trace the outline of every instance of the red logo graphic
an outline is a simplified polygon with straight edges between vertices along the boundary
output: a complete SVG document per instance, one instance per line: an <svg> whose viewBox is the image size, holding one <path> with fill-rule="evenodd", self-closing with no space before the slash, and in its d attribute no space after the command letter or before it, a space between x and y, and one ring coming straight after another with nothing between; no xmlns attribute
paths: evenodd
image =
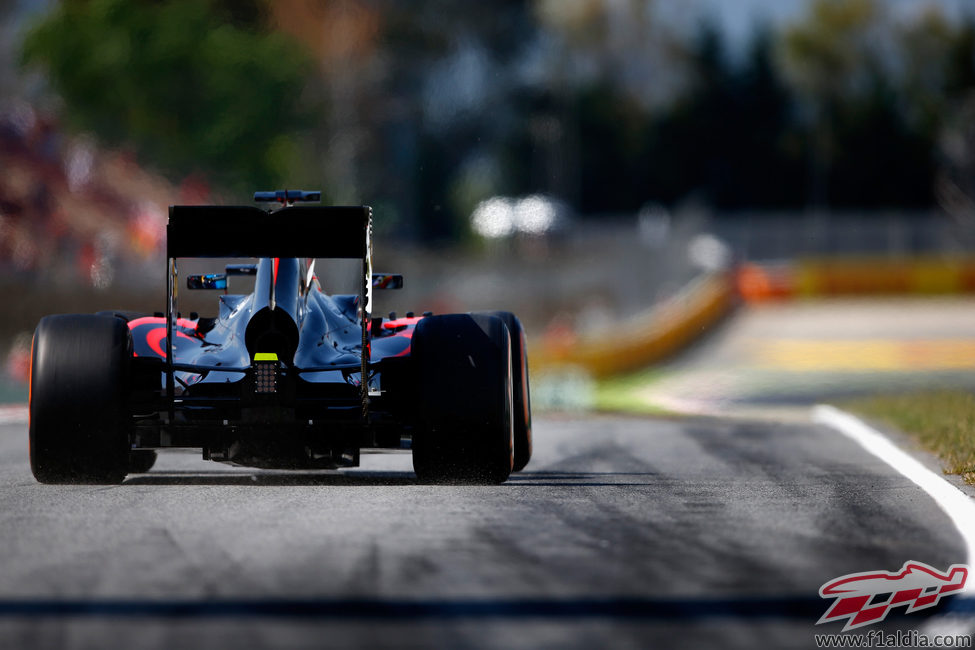
<svg viewBox="0 0 975 650"><path fill-rule="evenodd" d="M968 565L953 564L943 573L921 562L910 561L905 563L900 572L875 571L850 574L836 578L821 586L819 593L822 598L836 598L835 602L820 619L817 624L848 619L842 632L884 620L892 608L907 605L906 614L937 605L941 597L959 592L964 588L968 574Z"/></svg>

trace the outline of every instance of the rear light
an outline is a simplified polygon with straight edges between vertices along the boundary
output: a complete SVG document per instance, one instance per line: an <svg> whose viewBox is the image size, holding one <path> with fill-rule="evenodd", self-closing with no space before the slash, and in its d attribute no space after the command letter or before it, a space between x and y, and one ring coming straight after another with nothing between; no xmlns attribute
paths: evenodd
<svg viewBox="0 0 975 650"><path fill-rule="evenodd" d="M277 393L278 387L278 373L280 365L276 354L272 353L256 353L253 365L255 373L255 393L260 394L272 394Z"/></svg>

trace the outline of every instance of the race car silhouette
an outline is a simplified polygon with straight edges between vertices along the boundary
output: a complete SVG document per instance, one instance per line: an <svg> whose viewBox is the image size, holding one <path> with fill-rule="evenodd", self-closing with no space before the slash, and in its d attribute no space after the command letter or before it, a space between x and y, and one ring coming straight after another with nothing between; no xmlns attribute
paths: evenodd
<svg viewBox="0 0 975 650"><path fill-rule="evenodd" d="M500 483L527 464L531 455L531 414L525 334L518 317L504 311L383 318L371 317L373 289L402 287L402 275L372 273L370 207L297 206L295 202L320 200L316 192L281 191L255 194L255 201L274 201L282 205L270 211L253 206L171 206L167 234L167 298L165 312L154 315L115 312L44 316L33 337L30 383L30 464L36 480L46 483L120 483L128 473L149 470L159 448L198 448L204 459L260 468L327 469L358 466L362 448L412 449L414 470L421 481ZM227 265L224 273L187 276L187 288L226 290L232 276L253 275L254 291L244 295L221 294L215 315L182 317L177 309L178 259L187 257L258 258L256 263ZM356 295L328 295L315 274L315 258L346 258L361 260L360 288Z"/></svg>

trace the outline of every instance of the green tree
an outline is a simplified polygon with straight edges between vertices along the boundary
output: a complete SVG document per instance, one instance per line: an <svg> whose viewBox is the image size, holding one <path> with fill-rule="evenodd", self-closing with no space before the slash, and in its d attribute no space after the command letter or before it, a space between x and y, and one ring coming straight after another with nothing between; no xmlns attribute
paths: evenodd
<svg viewBox="0 0 975 650"><path fill-rule="evenodd" d="M950 53L956 44L955 30L933 12L903 26L879 0L814 0L805 19L787 30L783 37L784 70L805 113L809 139L810 199L813 204L858 207L926 207L933 203L937 131L944 112L945 93L958 74Z"/></svg>
<svg viewBox="0 0 975 650"><path fill-rule="evenodd" d="M132 145L144 160L170 174L204 173L217 184L240 191L275 186L286 179L299 152L305 119L300 99L310 65L306 53L282 35L262 29L260 3L181 0L162 2L119 0L91 0L60 3L25 35L22 61L43 71L52 88L65 100L65 120L74 128L90 131L108 145Z"/></svg>
<svg viewBox="0 0 975 650"><path fill-rule="evenodd" d="M975 232L975 128L972 123L975 112L975 25L971 22L953 23L935 8L930 8L915 22L904 27L900 36L904 48L906 85L904 92L911 122L937 142L935 195L944 210Z"/></svg>
<svg viewBox="0 0 975 650"><path fill-rule="evenodd" d="M783 66L785 74L799 98L809 127L810 202L823 208L830 203L830 179L839 147L836 142L837 114L842 112L844 103L870 86L877 77L879 64L877 47L885 33L880 26L882 7L874 0L814 0L805 19L786 30L783 40Z"/></svg>

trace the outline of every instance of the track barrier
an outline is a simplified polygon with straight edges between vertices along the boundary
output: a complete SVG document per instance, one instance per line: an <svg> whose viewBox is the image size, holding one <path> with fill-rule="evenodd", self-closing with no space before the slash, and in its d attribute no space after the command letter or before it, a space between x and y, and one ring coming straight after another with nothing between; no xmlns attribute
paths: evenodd
<svg viewBox="0 0 975 650"><path fill-rule="evenodd" d="M576 337L569 335L545 338L530 351L531 369L543 372L556 371L560 368L582 368L594 377L601 378L639 369L669 357L695 340L731 311L737 301L734 289L733 277L723 272L698 277L675 296L607 331Z"/></svg>
<svg viewBox="0 0 975 650"><path fill-rule="evenodd" d="M760 302L801 298L842 296L895 295L927 295L975 293L975 259L918 258L906 260L858 258L804 259L785 263L742 264L736 272L735 284L738 292L746 302Z"/></svg>

